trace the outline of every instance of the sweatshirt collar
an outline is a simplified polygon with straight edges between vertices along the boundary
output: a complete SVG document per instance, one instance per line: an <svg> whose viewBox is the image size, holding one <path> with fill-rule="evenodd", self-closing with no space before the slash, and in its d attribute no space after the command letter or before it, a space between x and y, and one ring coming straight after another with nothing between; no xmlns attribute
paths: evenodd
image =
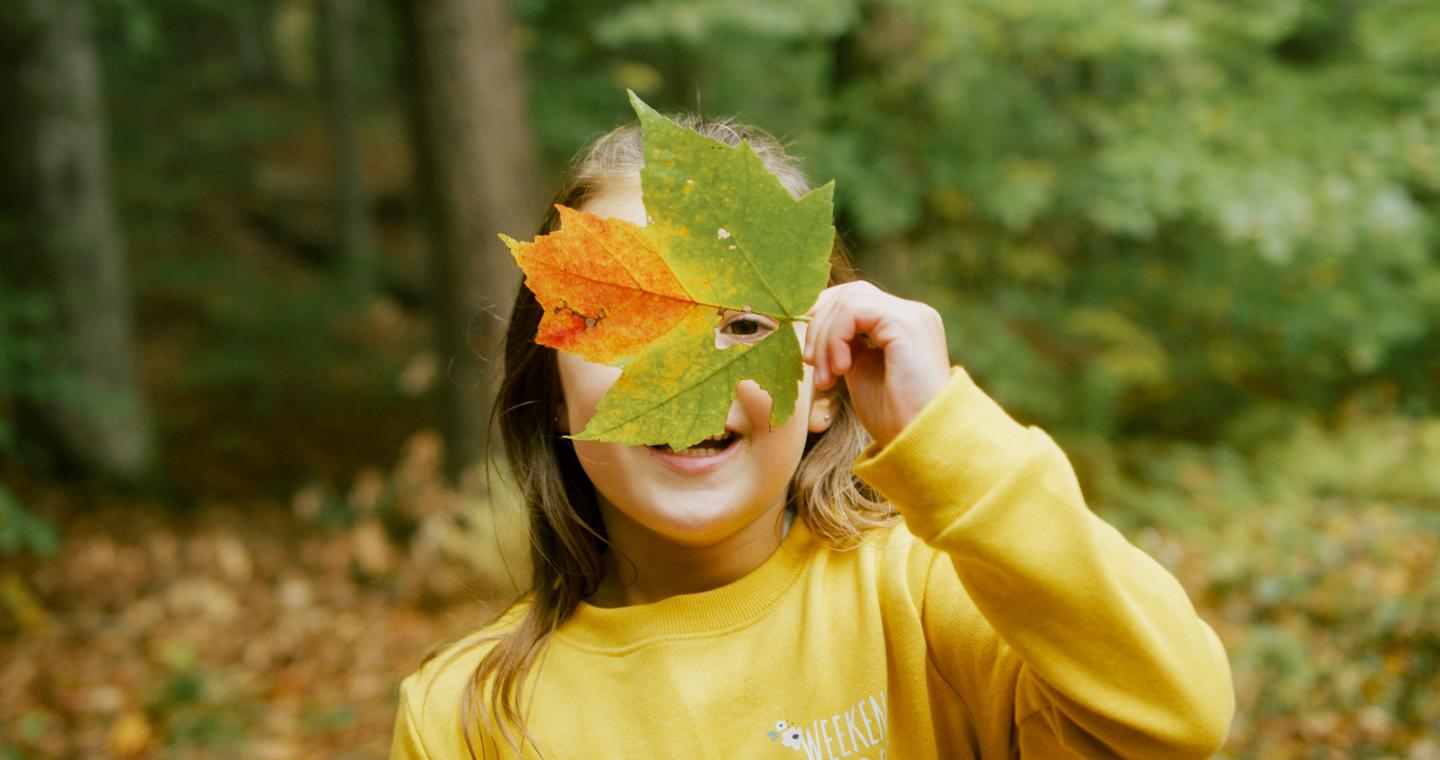
<svg viewBox="0 0 1440 760"><path fill-rule="evenodd" d="M797 577L819 542L802 519L796 519L775 552L754 570L729 584L698 593L677 595L657 602L606 609L582 601L573 614L556 632L557 640L579 648L612 654L621 654L638 649L659 639L701 637L723 633L745 625L772 608Z"/></svg>

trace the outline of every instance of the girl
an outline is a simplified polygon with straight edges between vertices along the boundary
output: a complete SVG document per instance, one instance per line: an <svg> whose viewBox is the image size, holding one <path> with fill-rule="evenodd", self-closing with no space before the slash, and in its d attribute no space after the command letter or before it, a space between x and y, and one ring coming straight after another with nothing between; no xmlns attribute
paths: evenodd
<svg viewBox="0 0 1440 760"><path fill-rule="evenodd" d="M768 427L770 398L749 380L741 383L722 437L682 451L563 438L583 427L620 371L534 344L541 309L528 289L520 286L505 344L499 420L512 471L529 510L534 564L533 588L488 627L433 656L402 684L392 759L476 757L617 758L911 758L1208 757L1224 739L1234 707L1224 648L1168 573L1087 509L1066 456L1042 430L1017 424L959 368L950 368L943 323L934 309L853 280L837 243L830 282L800 330L807 369L795 412L782 427ZM641 134L633 125L610 132L585 153L557 203L643 225ZM810 187L773 140L748 128L681 118L680 123L733 146L746 139L794 196ZM737 336L778 329L762 317L741 313Z"/></svg>

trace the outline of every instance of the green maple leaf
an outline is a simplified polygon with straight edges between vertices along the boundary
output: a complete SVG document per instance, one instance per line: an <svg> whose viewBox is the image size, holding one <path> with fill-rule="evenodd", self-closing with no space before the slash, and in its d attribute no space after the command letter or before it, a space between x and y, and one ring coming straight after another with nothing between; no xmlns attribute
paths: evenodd
<svg viewBox="0 0 1440 760"><path fill-rule="evenodd" d="M803 374L801 351L794 330L785 325L752 345L737 345L722 349L715 348L714 315L697 310L628 366L598 404L596 413L583 431L571 438L622 442L636 445L667 444L677 450L722 433L739 381L752 378L772 399L770 425L782 425L793 412Z"/></svg>
<svg viewBox="0 0 1440 760"><path fill-rule="evenodd" d="M833 236L831 182L796 201L747 144L731 147L678 126L647 106L632 92L629 96L642 124L645 165L641 173L642 197L649 224L644 228L564 209L562 230L527 244L505 238L547 314L536 341L622 367L622 375L601 400L586 428L572 438L684 448L722 432L740 380L753 379L772 397L771 425L782 425L794 410L803 371L798 337L791 325L812 305L827 282ZM725 309L767 315L780 327L753 343L717 348L715 330Z"/></svg>
<svg viewBox="0 0 1440 760"><path fill-rule="evenodd" d="M649 230L665 252L663 256L677 278L696 299L793 319L808 310L827 281L833 237L833 181L796 201L747 144L732 147L680 127L653 110L631 92L631 99L644 131L644 165L641 174L643 200L649 218Z"/></svg>

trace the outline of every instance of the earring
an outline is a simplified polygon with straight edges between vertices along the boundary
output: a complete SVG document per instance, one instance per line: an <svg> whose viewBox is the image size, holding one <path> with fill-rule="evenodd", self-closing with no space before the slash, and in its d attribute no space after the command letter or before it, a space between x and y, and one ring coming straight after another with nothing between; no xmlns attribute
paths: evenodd
<svg viewBox="0 0 1440 760"><path fill-rule="evenodd" d="M831 419L831 415L827 412L826 413L822 413L822 417L823 421L828 423Z"/></svg>

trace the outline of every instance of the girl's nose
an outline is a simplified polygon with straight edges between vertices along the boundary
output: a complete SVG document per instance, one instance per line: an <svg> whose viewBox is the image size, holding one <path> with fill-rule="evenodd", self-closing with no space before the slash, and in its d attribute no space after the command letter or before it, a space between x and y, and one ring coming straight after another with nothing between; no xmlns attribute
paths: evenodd
<svg viewBox="0 0 1440 760"><path fill-rule="evenodd" d="M726 423L739 432L744 433L768 429L772 402L768 393L752 380L746 379L740 382L736 398L732 403Z"/></svg>

